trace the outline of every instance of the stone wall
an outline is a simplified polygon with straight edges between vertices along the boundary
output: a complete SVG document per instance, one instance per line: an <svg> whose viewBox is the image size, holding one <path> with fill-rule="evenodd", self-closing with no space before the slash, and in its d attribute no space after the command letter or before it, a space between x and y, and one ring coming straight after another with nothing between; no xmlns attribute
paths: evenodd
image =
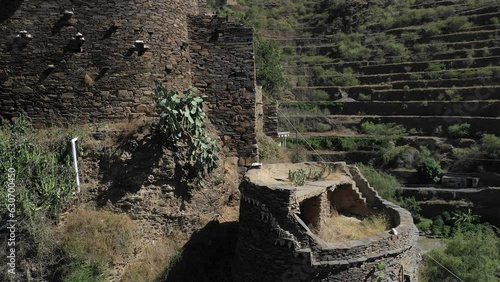
<svg viewBox="0 0 500 282"><path fill-rule="evenodd" d="M206 0L138 0L126 1L28 0L9 5L0 14L0 118L10 120L24 112L37 124L52 125L126 120L140 116L156 116L151 91L156 80L161 81L169 88L183 90L194 84L208 97L208 116L219 131L223 140L231 155L240 157L240 165L249 164L258 160L255 132L255 78L252 30L216 17L201 16L188 19L188 15L194 15L205 11ZM24 30L29 34L18 33Z"/></svg>
<svg viewBox="0 0 500 282"><path fill-rule="evenodd" d="M134 115L146 114L151 111L151 89L155 80L164 81L168 86L182 89L190 86L189 53L187 47L188 34L186 14L198 12L198 0L165 0L157 1L143 0L123 1L29 0L20 2L3 12L0 23L0 91L2 96L0 102L1 116L7 119L24 111L38 123L62 122L66 123L103 121L129 118ZM14 39L22 29L33 37L25 47ZM141 55L130 48L136 40L142 40L150 48ZM81 33L85 41L77 39L76 33Z"/></svg>
<svg viewBox="0 0 500 282"><path fill-rule="evenodd" d="M259 130L262 130L263 133L268 136L275 139L278 138L278 106L276 101L272 101L269 99L263 96L262 89L260 85L256 90L256 125Z"/></svg>
<svg viewBox="0 0 500 282"><path fill-rule="evenodd" d="M384 275L388 281L416 281L417 260L418 254L416 248L417 231L409 212L375 195L376 199L371 202L377 202L380 206L370 207L384 210L388 214L397 233L383 232L367 238L356 240L333 242L326 242L314 234L302 220L299 207L301 202L308 199L296 196L304 193L301 187L292 187L281 184L272 184L266 185L260 180L256 182L249 176L240 185L241 195L239 229L234 276L237 281L377 281L377 277ZM330 208L330 205L324 205L322 200L326 198L326 193L347 184L356 185L347 172L335 185L325 181L316 182L305 186L306 190L317 189L320 185L325 187L323 194L309 194L313 197L321 197L320 209ZM362 200L373 195L365 193L369 186L360 190L353 186L354 191L359 192ZM345 170L346 172L354 168L350 167ZM326 213L321 211L321 216ZM381 265L385 266L381 271Z"/></svg>
<svg viewBox="0 0 500 282"><path fill-rule="evenodd" d="M208 116L220 132L224 144L240 157L240 165L249 165L258 160L255 128L256 124L256 89L254 59L253 34L252 29L243 27L242 25L229 22L225 18L196 16L189 18L190 55L192 66L192 83L208 98Z"/></svg>

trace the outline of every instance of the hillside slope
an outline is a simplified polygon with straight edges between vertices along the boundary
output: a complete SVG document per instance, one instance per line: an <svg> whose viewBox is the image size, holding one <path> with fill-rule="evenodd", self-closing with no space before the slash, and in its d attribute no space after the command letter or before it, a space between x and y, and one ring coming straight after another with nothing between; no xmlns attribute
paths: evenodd
<svg viewBox="0 0 500 282"><path fill-rule="evenodd" d="M489 169L497 168L495 160L465 165L455 161L459 156L454 149L469 148L475 144L481 144L483 134L500 135L500 44L500 2L492 1L427 1L423 0L393 1L238 1L238 5L225 8L224 12L238 16L251 25L267 40L277 43L282 49L282 65L290 84L289 93L280 100L280 130L297 131L307 138L312 138L306 148L338 151L320 156L312 152L314 159L358 161L367 162L377 157L386 146L365 146L367 142L376 143L382 139L391 139L401 151L413 150L400 146L409 145L419 151L421 146L426 146L445 168L460 170L475 170L479 164ZM400 129L397 135L386 133L395 127ZM418 161L404 164L413 169ZM344 146L347 140L354 145ZM372 130L374 126L382 130Z"/></svg>

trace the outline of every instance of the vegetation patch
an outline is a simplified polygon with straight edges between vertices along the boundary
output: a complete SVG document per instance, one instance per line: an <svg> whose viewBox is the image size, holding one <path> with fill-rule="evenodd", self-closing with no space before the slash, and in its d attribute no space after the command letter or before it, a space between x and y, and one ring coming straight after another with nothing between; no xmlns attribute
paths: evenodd
<svg viewBox="0 0 500 282"><path fill-rule="evenodd" d="M451 238L447 242L447 247L443 250L438 249L430 252L429 256L440 262L444 267L438 265L428 257L424 255L424 261L425 267L423 271L423 276L426 281L451 281L456 279L446 270L449 270L465 281L477 282L490 281L498 281L498 267L500 264L500 239L491 228L483 228L483 229L472 231L464 231L458 232Z"/></svg>
<svg viewBox="0 0 500 282"><path fill-rule="evenodd" d="M178 91L168 90L158 81L153 91L156 103L160 113L159 131L165 136L168 148L174 151L175 161L187 169L188 173L185 177L192 180L196 176L201 180L208 173L214 170L217 166L218 157L216 154L220 149L215 140L208 136L208 132L205 126L206 119L206 115L203 110L203 98L199 97L194 94L195 88L184 91L181 96Z"/></svg>
<svg viewBox="0 0 500 282"><path fill-rule="evenodd" d="M401 186L398 180L393 176L381 171L377 170L371 166L359 163L355 164L359 169L363 175L382 198L389 200L395 201L401 190Z"/></svg>
<svg viewBox="0 0 500 282"><path fill-rule="evenodd" d="M368 121L369 122L364 122L361 126L362 131L363 133L375 136L389 136L392 138L396 138L405 136L408 134L406 130L402 125L398 125L394 123L390 123L384 124L382 123L378 124Z"/></svg>
<svg viewBox="0 0 500 282"><path fill-rule="evenodd" d="M63 267L65 281L101 281L112 264L125 260L131 253L134 247L137 232L137 228L133 221L127 216L123 214L115 214L110 212L85 209L80 208L69 214L61 231L61 245L65 255L69 259L69 263Z"/></svg>

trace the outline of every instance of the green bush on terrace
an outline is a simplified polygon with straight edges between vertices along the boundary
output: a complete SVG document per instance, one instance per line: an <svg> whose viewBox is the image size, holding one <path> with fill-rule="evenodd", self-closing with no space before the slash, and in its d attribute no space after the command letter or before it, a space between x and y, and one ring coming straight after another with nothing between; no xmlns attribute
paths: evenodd
<svg viewBox="0 0 500 282"><path fill-rule="evenodd" d="M398 125L394 123L390 123L384 124L382 123L378 124L368 121L369 122L364 122L361 126L362 131L363 133L375 136L385 136L400 137L408 135L406 130L402 125Z"/></svg>
<svg viewBox="0 0 500 282"><path fill-rule="evenodd" d="M478 145L475 145L470 148L457 148L453 150L454 156L460 159L476 159L481 158L500 159L500 137L493 134L483 134L481 139Z"/></svg>
<svg viewBox="0 0 500 282"><path fill-rule="evenodd" d="M401 186L398 180L393 176L378 170L370 166L360 163L355 164L370 184L378 193L382 198L389 200L395 201L401 190Z"/></svg>

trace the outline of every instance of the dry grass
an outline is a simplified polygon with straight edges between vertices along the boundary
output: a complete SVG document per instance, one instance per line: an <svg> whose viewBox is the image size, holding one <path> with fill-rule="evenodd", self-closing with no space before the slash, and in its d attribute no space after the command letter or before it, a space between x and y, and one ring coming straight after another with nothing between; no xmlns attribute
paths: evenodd
<svg viewBox="0 0 500 282"><path fill-rule="evenodd" d="M61 227L62 245L68 256L76 259L90 261L104 261L112 263L126 259L133 249L136 238L137 228L135 223L127 216L123 214L116 214L105 211L98 211L82 208L80 208L70 213Z"/></svg>
<svg viewBox="0 0 500 282"><path fill-rule="evenodd" d="M386 215L383 214L370 216L361 220L352 217L348 217L335 213L321 224L321 228L317 234L319 237L328 242L360 239L369 237L378 233L380 233L388 229L389 225Z"/></svg>
<svg viewBox="0 0 500 282"><path fill-rule="evenodd" d="M137 256L137 260L132 261L128 264L120 281L125 282L148 282L161 280L162 276L165 272L166 269L170 267L172 259L175 259L178 255L182 245L183 244L174 238L164 238L153 242L148 242L144 247L141 253Z"/></svg>

